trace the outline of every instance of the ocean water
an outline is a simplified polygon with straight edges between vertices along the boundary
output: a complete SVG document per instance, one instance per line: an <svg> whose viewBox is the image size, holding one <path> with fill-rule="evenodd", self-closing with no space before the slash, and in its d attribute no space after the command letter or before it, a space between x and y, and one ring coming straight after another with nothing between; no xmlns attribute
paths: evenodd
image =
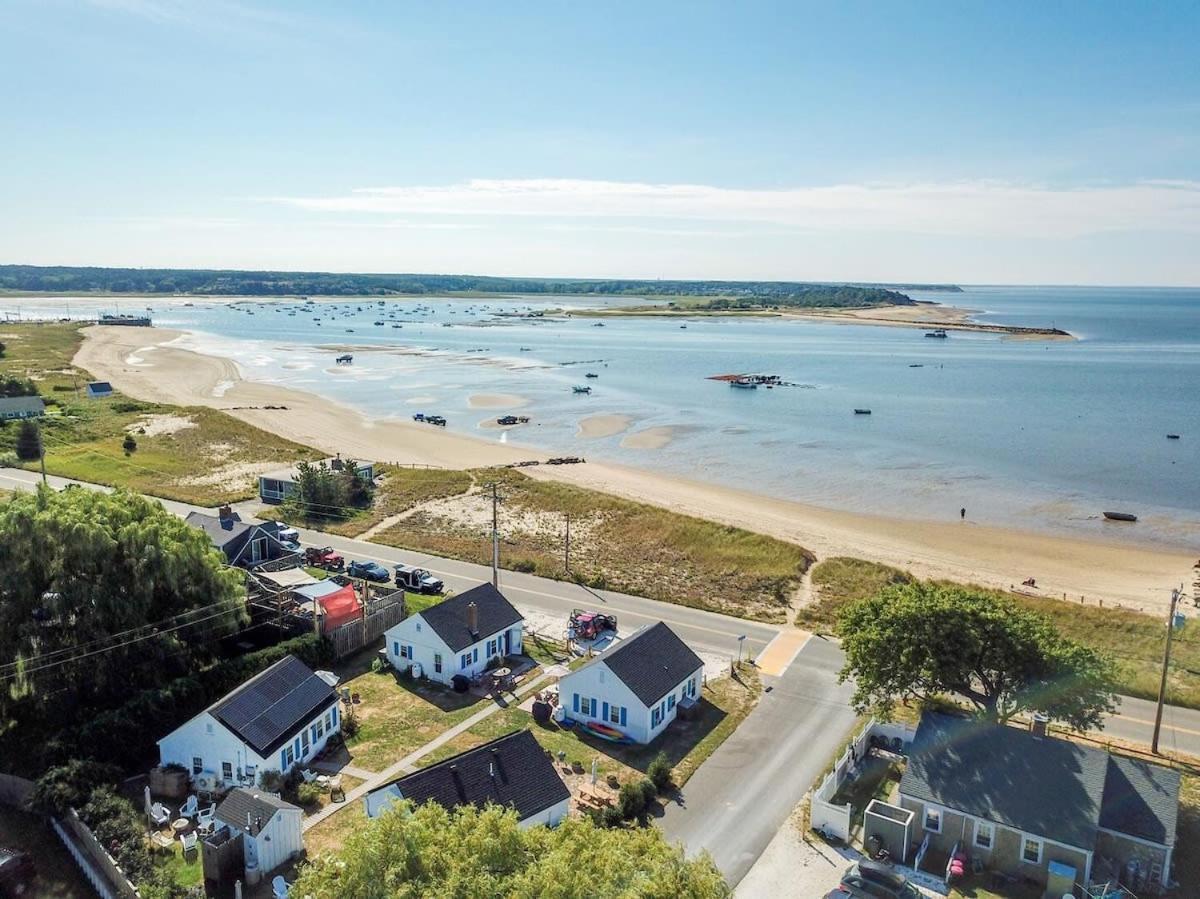
<svg viewBox="0 0 1200 899"><path fill-rule="evenodd" d="M155 323L194 331L188 346L236 359L245 376L323 394L379 418L409 417L416 411L445 415L450 430L538 449L624 463L835 508L925 519L956 520L963 506L973 521L1190 547L1200 544L1200 289L975 287L960 292L910 295L978 310L982 322L1061 327L1081 338L1075 341L1035 342L953 331L948 340L926 339L922 330L773 318L608 319L511 317L530 310L586 305L580 298L348 301L306 312L295 302L158 308ZM506 410L470 408L471 394L521 395L532 424L507 433L481 426ZM632 417L631 431L599 440L578 436L579 419L606 412ZM732 372L772 373L801 386L741 391L707 377ZM670 427L672 440L659 450L621 446L627 434L651 427ZM1134 511L1142 518L1134 527L1103 522L1105 509ZM339 346L359 346L352 367L333 364ZM575 384L591 384L592 395L573 394Z"/></svg>

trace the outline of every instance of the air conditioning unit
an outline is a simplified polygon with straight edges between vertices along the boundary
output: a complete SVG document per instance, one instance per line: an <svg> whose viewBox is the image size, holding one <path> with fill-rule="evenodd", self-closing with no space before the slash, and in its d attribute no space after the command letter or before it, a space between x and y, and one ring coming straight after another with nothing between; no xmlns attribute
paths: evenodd
<svg viewBox="0 0 1200 899"><path fill-rule="evenodd" d="M216 792L219 782L216 773L212 771L204 771L199 774L195 775L193 779L197 790L204 792Z"/></svg>

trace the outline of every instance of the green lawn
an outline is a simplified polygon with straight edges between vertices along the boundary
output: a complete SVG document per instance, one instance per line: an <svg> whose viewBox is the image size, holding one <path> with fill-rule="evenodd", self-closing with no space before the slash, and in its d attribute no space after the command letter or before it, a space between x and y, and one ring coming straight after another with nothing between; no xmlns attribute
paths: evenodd
<svg viewBox="0 0 1200 899"><path fill-rule="evenodd" d="M359 731L345 742L353 765L369 771L381 771L483 707L479 698L468 694L459 694L438 685L407 680L390 668L378 674L369 670L343 680L340 686L360 695L360 703L353 707ZM357 658L357 668L361 671L377 654L373 652Z"/></svg>
<svg viewBox="0 0 1200 899"><path fill-rule="evenodd" d="M1016 602L1049 618L1064 636L1113 655L1120 667L1118 690L1123 694L1149 699L1157 699L1164 637L1164 622L1158 617L1126 609L1102 608L1049 598L1007 594ZM832 631L838 611L846 602L875 592L888 584L912 581L913 575L876 563L850 558L830 558L815 565L811 574L816 600L798 614L797 624L813 629ZM1200 622L1191 619L1175 633L1168 687L1168 703L1200 709Z"/></svg>
<svg viewBox="0 0 1200 899"><path fill-rule="evenodd" d="M0 846L31 852L38 872L31 891L23 895L29 899L92 899L94 894L60 840L47 823L37 816L0 805Z"/></svg>

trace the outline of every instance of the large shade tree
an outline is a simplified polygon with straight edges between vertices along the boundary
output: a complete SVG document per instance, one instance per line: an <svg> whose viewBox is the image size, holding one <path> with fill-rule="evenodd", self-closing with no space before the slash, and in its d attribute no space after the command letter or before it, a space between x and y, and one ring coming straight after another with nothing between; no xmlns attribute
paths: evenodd
<svg viewBox="0 0 1200 899"><path fill-rule="evenodd" d="M861 712L871 710L889 713L897 700L950 694L971 704L981 716L1003 722L1020 713L1040 713L1080 730L1102 727L1104 716L1115 709L1114 662L1102 653L1063 637L1046 618L997 593L942 584L914 583L887 587L877 594L851 603L840 612L838 627L846 657L841 680L854 680L854 706Z"/></svg>
<svg viewBox="0 0 1200 899"><path fill-rule="evenodd" d="M430 802L414 810L407 804L398 805L350 836L337 855L323 854L303 869L289 895L306 899L448 899L455 897L522 899L589 899L600 896L646 899L714 899L731 895L721 875L707 856L687 861L679 848L670 846L655 828L599 829L588 820L569 820L554 829L543 827L519 828L515 812L494 807L481 810L471 806L450 811Z"/></svg>
<svg viewBox="0 0 1200 899"><path fill-rule="evenodd" d="M217 639L239 627L245 618L241 575L227 568L206 535L165 510L159 503L127 492L104 493L78 488L57 492L41 486L36 493L19 494L0 506L0 688L0 710L5 702L52 704L57 714L66 714L76 705L109 699L140 687L153 685L212 658Z"/></svg>

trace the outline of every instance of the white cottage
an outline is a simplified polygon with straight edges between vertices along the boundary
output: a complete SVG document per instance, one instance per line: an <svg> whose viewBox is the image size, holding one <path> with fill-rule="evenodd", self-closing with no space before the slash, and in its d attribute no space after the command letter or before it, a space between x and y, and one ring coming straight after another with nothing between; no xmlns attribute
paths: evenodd
<svg viewBox="0 0 1200 899"><path fill-rule="evenodd" d="M390 663L400 672L419 664L422 675L436 682L448 685L457 674L472 680L482 673L490 660L523 653L523 617L507 599L491 584L483 584L412 615L385 632L385 646Z"/></svg>
<svg viewBox="0 0 1200 899"><path fill-rule="evenodd" d="M254 677L159 741L161 763L183 765L196 781L209 789L240 785L254 786L263 770L285 772L320 753L331 736L341 730L337 695L333 684L313 671L291 654Z"/></svg>
<svg viewBox="0 0 1200 899"><path fill-rule="evenodd" d="M395 802L405 798L417 806L432 800L449 809L464 805L482 807L491 804L514 809L523 828L539 824L555 826L568 815L571 793L558 773L548 751L541 746L529 730L525 729L504 736L420 770L366 794L364 804L367 816L373 818L380 815Z"/></svg>
<svg viewBox="0 0 1200 899"><path fill-rule="evenodd" d="M242 836L245 869L250 872L256 868L262 875L266 875L299 855L304 849L302 835L302 809L277 797L273 794L256 790L237 788L230 791L217 807L215 817L218 829L214 835L220 841L220 826L226 828L231 837Z"/></svg>
<svg viewBox="0 0 1200 899"><path fill-rule="evenodd" d="M662 621L642 628L559 680L560 699L567 718L583 723L597 722L620 731L635 742L645 744L656 738L676 716L680 707L695 704L703 685L704 666L701 659Z"/></svg>

